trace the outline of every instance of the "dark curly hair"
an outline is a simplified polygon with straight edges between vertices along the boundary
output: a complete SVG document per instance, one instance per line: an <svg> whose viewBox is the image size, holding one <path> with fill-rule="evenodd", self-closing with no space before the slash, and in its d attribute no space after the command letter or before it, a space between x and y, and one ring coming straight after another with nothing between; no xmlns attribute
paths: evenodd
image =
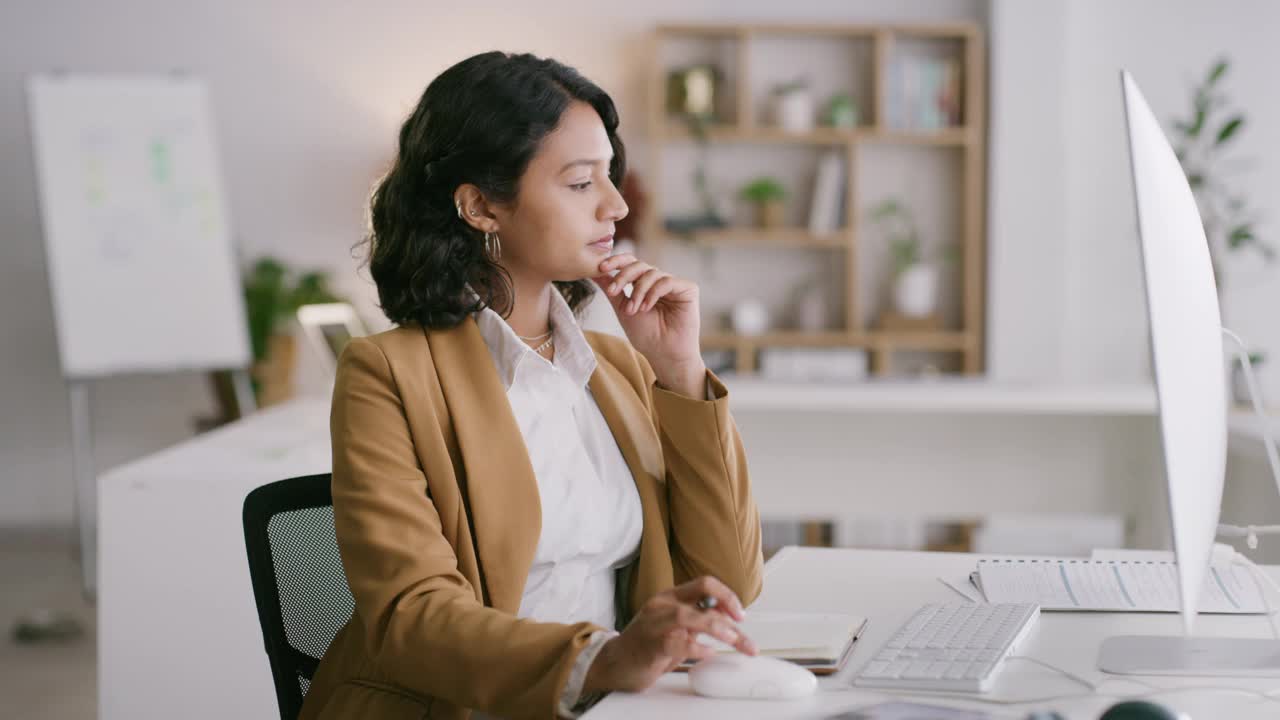
<svg viewBox="0 0 1280 720"><path fill-rule="evenodd" d="M388 174L379 181L370 200L371 230L360 245L367 245L367 259L383 311L393 323L436 329L455 327L472 313L488 307L509 315L513 294L509 275L483 252L483 234L458 218L452 197L460 184L473 183L490 202L511 203L517 198L521 178L544 138L557 127L566 108L574 101L586 102L600 115L614 152L609 175L619 188L625 171L624 146L617 134L618 114L610 96L575 70L552 59L495 52L479 54L455 64L431 81L400 131L398 153ZM589 280L554 283L576 313L594 291ZM466 293L468 283L478 297Z"/></svg>

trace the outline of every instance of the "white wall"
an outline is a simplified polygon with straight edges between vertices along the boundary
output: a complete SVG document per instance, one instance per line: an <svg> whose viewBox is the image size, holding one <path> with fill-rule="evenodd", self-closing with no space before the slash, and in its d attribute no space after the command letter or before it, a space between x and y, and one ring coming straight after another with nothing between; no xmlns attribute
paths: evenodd
<svg viewBox="0 0 1280 720"><path fill-rule="evenodd" d="M1280 245L1280 97L1275 92L1274 69L1280 62L1272 31L1280 25L1280 4L1259 0L1204 3L1191 0L1043 0L1039 2L995 0L992 7L992 215L991 366L997 376L1098 380L1142 379L1148 375L1146 327L1118 74L1122 66L1133 72L1158 117L1167 122L1187 111L1191 88L1217 56L1226 53L1234 62L1225 84L1233 102L1247 113L1248 124L1236 144L1236 155L1253 159L1253 171L1238 175L1236 183L1265 216L1260 231ZM1273 357L1264 369L1264 384L1280 395L1280 325L1274 318L1280 303L1280 265L1263 265L1246 252L1229 261L1223 310L1226 324ZM1017 352L1018 347L1035 351L1034 356Z"/></svg>
<svg viewBox="0 0 1280 720"><path fill-rule="evenodd" d="M995 0L991 9L990 64L988 262L988 373L1005 380L1042 380L1062 377L1066 350L1060 322L1068 300L1062 268L1067 253L1067 205L1065 176L1067 131L1063 93L1067 63L1064 2L1026 2Z"/></svg>
<svg viewBox="0 0 1280 720"><path fill-rule="evenodd" d="M361 237L364 203L373 180L393 153L396 127L433 75L472 53L497 48L551 55L578 67L613 94L624 117L624 135L639 166L647 153L635 128L641 124L648 30L663 21L844 21L985 19L984 0L932 0L905 4L884 0L853 4L840 0L723 3L715 0L658 0L604 5L582 1L429 3L413 2L198 2L175 0L53 1L0 4L0 349L0 525L70 525L73 511L67 399L59 375L22 86L26 73L45 70L150 72L183 69L207 78L211 91L237 241L247 257L272 252L298 264L331 267L340 288L354 297L368 319L379 317L370 285L355 275L349 249ZM194 417L212 411L203 376L111 379L94 384L94 415L97 465L102 469L189 437Z"/></svg>
<svg viewBox="0 0 1280 720"><path fill-rule="evenodd" d="M1280 97L1275 92L1275 69L1280 63L1274 32L1280 25L1280 5L1262 0L1236 0L1214 3L1145 1L1118 3L1095 1L1070 4L1070 46L1075 57L1067 89L1074 133L1069 171L1074 235L1095 241L1078 247L1070 283L1081 296L1094 298L1093 304L1079 304L1080 316L1070 323L1077 337L1089 333L1094 320L1105 319L1100 329L1108 342L1128 347L1143 327L1140 316L1112 313L1087 289L1112 279L1126 288L1126 297L1139 297L1140 286L1133 274L1137 256L1133 234L1132 194L1129 190L1116 69L1123 66L1133 72L1157 115L1163 119L1186 116L1191 89L1218 55L1227 54L1234 61L1225 86L1231 100L1249 116L1235 151L1241 159L1251 157L1257 168L1233 179L1265 216L1261 231L1280 244ZM1280 328L1274 312L1280 305L1280 265L1264 266L1245 253L1227 265L1224 322L1256 346L1269 350L1273 359L1264 370L1265 384L1280 390ZM1093 351L1081 359L1082 372L1097 372L1105 354Z"/></svg>

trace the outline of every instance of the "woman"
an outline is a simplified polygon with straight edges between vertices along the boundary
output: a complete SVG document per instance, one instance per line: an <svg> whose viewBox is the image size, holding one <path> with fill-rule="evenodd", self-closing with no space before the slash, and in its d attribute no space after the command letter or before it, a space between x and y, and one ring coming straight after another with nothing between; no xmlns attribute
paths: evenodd
<svg viewBox="0 0 1280 720"><path fill-rule="evenodd" d="M628 213L617 188L626 165L613 101L577 72L551 60L492 52L466 59L434 79L400 132L398 157L373 196L370 266L384 312L399 328L350 343L339 362L332 415L334 524L356 612L327 650L308 692L301 717L462 718L468 714L537 718L573 717L608 690L641 690L682 661L710 654L695 638L702 632L752 654L756 649L734 624L762 587L760 528L739 437L728 412L726 390L701 362L697 287L624 254L610 257L614 224ZM596 291L606 293L629 340L580 330L576 316Z"/></svg>

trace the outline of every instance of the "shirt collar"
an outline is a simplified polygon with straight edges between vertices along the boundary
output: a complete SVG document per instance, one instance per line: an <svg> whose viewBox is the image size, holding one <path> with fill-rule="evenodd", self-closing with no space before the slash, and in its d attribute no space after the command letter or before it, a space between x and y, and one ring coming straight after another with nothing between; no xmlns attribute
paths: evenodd
<svg viewBox="0 0 1280 720"><path fill-rule="evenodd" d="M596 368L597 360L570 306L557 289L552 288L549 317L553 332L555 351L554 366L564 371L575 385L585 386ZM493 359L505 389L509 389L515 380L517 369L525 362L548 363L546 359L538 354L518 336L506 321L492 308L486 307L476 314L476 322Z"/></svg>

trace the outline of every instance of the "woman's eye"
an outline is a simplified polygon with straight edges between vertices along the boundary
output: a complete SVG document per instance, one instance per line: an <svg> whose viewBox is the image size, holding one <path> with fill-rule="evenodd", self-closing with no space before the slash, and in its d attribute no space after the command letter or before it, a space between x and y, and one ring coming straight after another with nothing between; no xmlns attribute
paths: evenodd
<svg viewBox="0 0 1280 720"><path fill-rule="evenodd" d="M572 184L569 187L574 190L579 192L585 190L592 184L590 180L582 183Z"/></svg>

